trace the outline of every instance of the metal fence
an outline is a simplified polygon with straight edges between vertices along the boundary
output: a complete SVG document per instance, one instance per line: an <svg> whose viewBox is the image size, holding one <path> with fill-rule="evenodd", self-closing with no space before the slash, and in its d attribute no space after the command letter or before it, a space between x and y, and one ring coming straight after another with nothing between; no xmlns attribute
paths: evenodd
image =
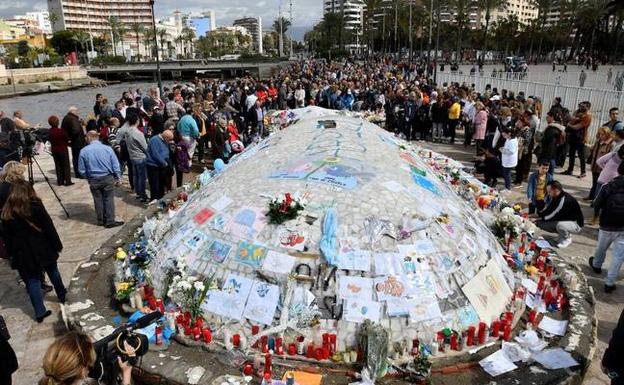
<svg viewBox="0 0 624 385"><path fill-rule="evenodd" d="M550 107L555 97L561 97L562 105L573 112L581 101L591 101L591 110L593 118L588 138L592 142L596 131L601 125L609 120L608 111L613 107L617 107L624 112L624 92L605 89L599 89L560 85L548 82L543 83L517 79L475 75L475 76L451 73L438 73L437 78L437 84L456 82L474 86L476 91L483 92L488 84L499 90L505 89L513 92L517 95L522 90L526 96L534 96L540 99L544 106L541 118L541 128L545 127L546 112Z"/></svg>

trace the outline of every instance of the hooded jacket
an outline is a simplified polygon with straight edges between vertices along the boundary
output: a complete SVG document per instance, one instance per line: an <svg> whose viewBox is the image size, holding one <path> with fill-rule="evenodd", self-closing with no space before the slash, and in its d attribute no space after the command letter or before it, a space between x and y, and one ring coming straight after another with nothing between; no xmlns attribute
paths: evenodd
<svg viewBox="0 0 624 385"><path fill-rule="evenodd" d="M601 210L600 213L600 229L606 231L624 231L624 176L620 175L602 187L598 195L594 201L594 207Z"/></svg>

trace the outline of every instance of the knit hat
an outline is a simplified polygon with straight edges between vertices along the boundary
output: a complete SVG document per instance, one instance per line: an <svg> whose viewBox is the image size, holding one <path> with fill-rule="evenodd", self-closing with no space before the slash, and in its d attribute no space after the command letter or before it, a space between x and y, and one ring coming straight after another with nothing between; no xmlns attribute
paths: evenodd
<svg viewBox="0 0 624 385"><path fill-rule="evenodd" d="M624 122L619 121L619 122L616 123L613 128L613 131L620 131L624 129Z"/></svg>

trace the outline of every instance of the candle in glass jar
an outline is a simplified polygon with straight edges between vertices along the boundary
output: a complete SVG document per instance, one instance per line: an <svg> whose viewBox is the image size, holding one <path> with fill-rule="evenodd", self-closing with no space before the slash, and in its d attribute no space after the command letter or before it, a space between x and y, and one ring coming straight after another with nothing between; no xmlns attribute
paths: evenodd
<svg viewBox="0 0 624 385"><path fill-rule="evenodd" d="M492 322L491 329L491 336L495 338L496 340L499 336L500 324L500 321L499 320L495 320Z"/></svg>
<svg viewBox="0 0 624 385"><path fill-rule="evenodd" d="M457 333L453 333L450 338L450 343L452 351L453 350L458 350L458 342L457 344L458 337Z"/></svg>
<svg viewBox="0 0 624 385"><path fill-rule="evenodd" d="M212 336L210 328L206 327L207 328L203 328L202 332L203 336L203 339L205 343L210 343L212 340Z"/></svg>
<svg viewBox="0 0 624 385"><path fill-rule="evenodd" d="M486 325L484 322L480 322L479 324L478 335L478 341L479 345L481 345L485 343L486 337Z"/></svg>
<svg viewBox="0 0 624 385"><path fill-rule="evenodd" d="M503 335L503 339L506 341L510 341L511 337L512 325L506 322Z"/></svg>
<svg viewBox="0 0 624 385"><path fill-rule="evenodd" d="M293 356L297 354L297 348L296 344L292 343L288 345L288 355L289 355Z"/></svg>
<svg viewBox="0 0 624 385"><path fill-rule="evenodd" d="M474 345L475 327L473 326L468 327L466 344L468 346L472 346Z"/></svg>

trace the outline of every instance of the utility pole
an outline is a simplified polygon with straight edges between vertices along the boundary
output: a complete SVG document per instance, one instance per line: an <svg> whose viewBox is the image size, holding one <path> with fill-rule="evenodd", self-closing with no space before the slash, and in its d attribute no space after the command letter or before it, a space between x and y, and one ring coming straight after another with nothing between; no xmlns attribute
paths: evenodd
<svg viewBox="0 0 624 385"><path fill-rule="evenodd" d="M279 26L280 31L279 32L279 56L282 57L283 55L283 30L281 8L281 2L280 2L278 14Z"/></svg>
<svg viewBox="0 0 624 385"><path fill-rule="evenodd" d="M156 56L157 76L157 80L159 91L159 96L161 99L165 96L163 94L162 81L160 65L159 52L157 35L155 19L154 6L155 0L150 0L150 2L152 13L152 22L153 34L154 44L156 51Z"/></svg>
<svg viewBox="0 0 624 385"><path fill-rule="evenodd" d="M394 46L396 54L396 59L398 62L399 58L398 37L398 2L395 2L395 7L394 28Z"/></svg>
<svg viewBox="0 0 624 385"><path fill-rule="evenodd" d="M292 0L290 0L289 5L289 10L290 24L289 31L290 43L289 52L290 50L289 58L292 58L293 54L293 37L292 33L293 27L293 21L292 4Z"/></svg>
<svg viewBox="0 0 624 385"><path fill-rule="evenodd" d="M439 46L440 28L440 11L441 5L442 4L438 3L437 13L436 28L436 41L435 45L434 64L434 83L438 82L437 81L437 69L438 65L437 60Z"/></svg>
<svg viewBox="0 0 624 385"><path fill-rule="evenodd" d="M386 13L386 9L384 6L383 10L382 29L382 52L384 56L386 53L386 33L385 29Z"/></svg>
<svg viewBox="0 0 624 385"><path fill-rule="evenodd" d="M412 20L412 7L413 3L412 0L409 0L409 60L411 64L413 61L413 39Z"/></svg>
<svg viewBox="0 0 624 385"><path fill-rule="evenodd" d="M430 0L430 17L429 30L428 43L427 50L428 48L427 59L427 76L431 76L430 70L431 56L432 36L432 32L433 10L433 0Z"/></svg>

